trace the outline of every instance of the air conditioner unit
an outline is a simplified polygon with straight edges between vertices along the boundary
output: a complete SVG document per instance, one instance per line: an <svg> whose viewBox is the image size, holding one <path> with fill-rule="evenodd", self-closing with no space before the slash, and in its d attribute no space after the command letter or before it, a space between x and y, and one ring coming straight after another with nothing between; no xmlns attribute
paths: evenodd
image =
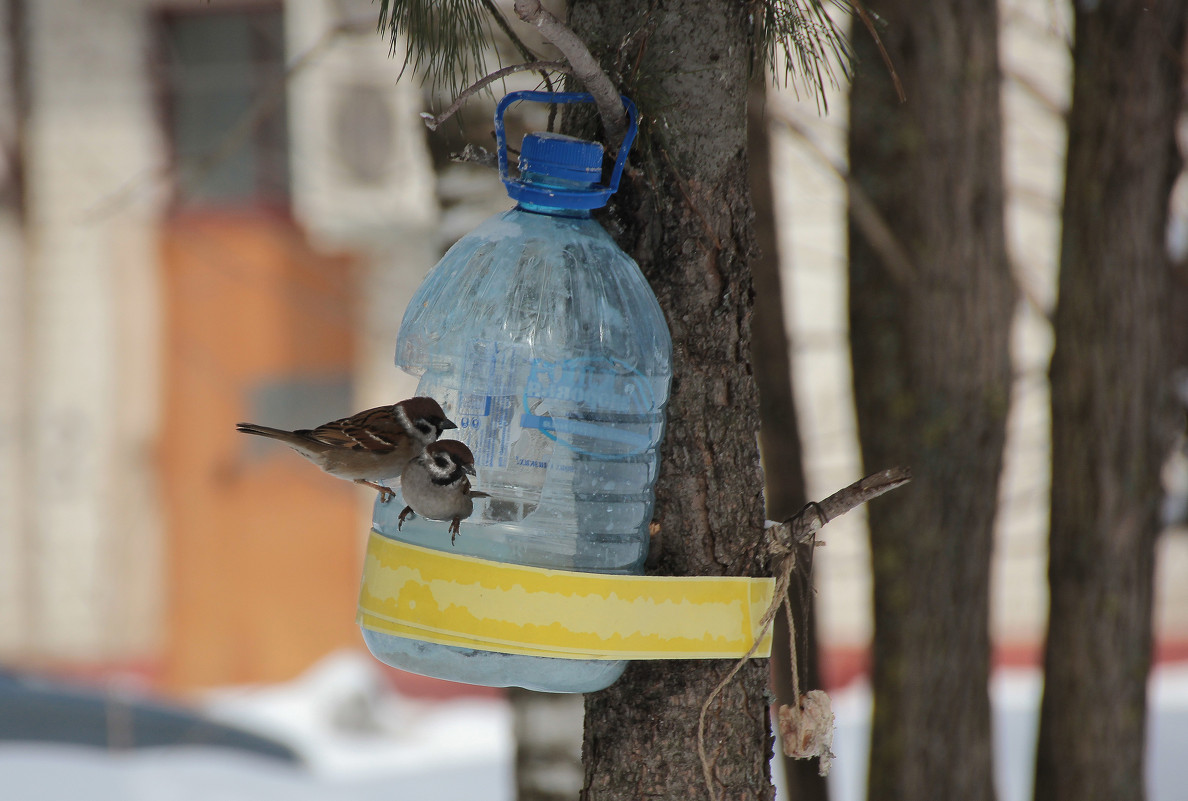
<svg viewBox="0 0 1188 801"><path fill-rule="evenodd" d="M375 28L376 7L368 2L335 3L328 0L291 0L286 5L286 35L290 76L288 85L291 182L295 215L315 237L345 244L432 225L438 216L432 164L425 142L425 128L418 115L421 105L419 86L407 75L398 82L402 60L389 54L389 46Z"/></svg>

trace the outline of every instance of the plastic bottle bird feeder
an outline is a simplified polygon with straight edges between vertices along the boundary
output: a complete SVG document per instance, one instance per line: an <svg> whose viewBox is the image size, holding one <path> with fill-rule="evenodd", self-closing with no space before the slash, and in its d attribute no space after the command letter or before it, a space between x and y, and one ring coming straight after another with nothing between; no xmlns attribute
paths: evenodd
<svg viewBox="0 0 1188 801"><path fill-rule="evenodd" d="M459 428L453 433L474 452L479 498L452 545L447 523L417 516L399 523L404 497L376 504L357 617L367 644L377 659L404 670L460 682L561 692L586 692L605 688L621 675L629 658L740 657L754 644L758 620L771 598L770 579L643 578L671 372L672 342L660 308L638 266L590 215L615 193L638 122L635 106L623 97L630 126L606 184L601 183L603 150L599 144L549 132L524 137L517 178L509 177L503 115L509 104L523 100L550 103L593 102L589 95L515 91L499 102L495 116L500 174L517 207L487 220L456 243L426 277L405 312L396 347L396 366L419 377L418 394L435 398Z"/></svg>

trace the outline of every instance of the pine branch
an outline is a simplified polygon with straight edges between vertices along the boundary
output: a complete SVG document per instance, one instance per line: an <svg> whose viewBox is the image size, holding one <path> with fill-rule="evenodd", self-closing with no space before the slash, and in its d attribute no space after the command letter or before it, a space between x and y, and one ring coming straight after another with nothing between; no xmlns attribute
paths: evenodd
<svg viewBox="0 0 1188 801"><path fill-rule="evenodd" d="M515 0L514 9L521 20L536 27L545 38L561 51L573 70L573 76L579 80L594 99L602 121L609 149L617 150L626 133L626 115L618 90L584 43L571 29L542 7L539 0Z"/></svg>
<svg viewBox="0 0 1188 801"><path fill-rule="evenodd" d="M784 84L797 79L814 92L821 110L828 111L826 84L836 88L841 84L833 68L836 62L845 80L851 79L854 56L846 33L826 10L827 3L846 15L856 17L863 25L876 44L901 102L905 99L901 81L878 35L875 16L867 10L862 0L763 0L756 15L756 39L761 63L776 77L778 57L782 55Z"/></svg>
<svg viewBox="0 0 1188 801"><path fill-rule="evenodd" d="M446 87L455 92L486 73L486 55L493 39L490 25L492 21L482 0L382 0L378 28L389 32L391 53L404 49L404 57L401 72L411 66L416 74L435 88Z"/></svg>
<svg viewBox="0 0 1188 801"><path fill-rule="evenodd" d="M777 77L777 65L782 59L784 84L798 81L813 93L821 109L828 112L826 84L835 88L840 85L834 66L836 61L846 79L850 76L850 64L853 58L847 36L824 9L824 0L762 0L756 12L756 44L760 61L771 73L773 78ZM846 13L855 14L853 4L848 0L830 0L831 4Z"/></svg>
<svg viewBox="0 0 1188 801"><path fill-rule="evenodd" d="M382 0L379 27L389 31L393 53L401 42L406 48L402 71L410 66L423 77L430 77L434 87L453 82L455 94L460 96L450 108L465 96L497 79L486 74L484 53L491 43L490 22L500 27L529 63L537 63L536 57L517 35L491 0ZM571 68L567 74L573 75L593 97L603 122L608 147L617 149L626 132L626 116L616 87L580 38L537 0L515 0L513 7L519 19L533 26L560 51ZM542 72L546 86L553 88L547 73ZM437 124L449 114L428 120ZM491 75L511 74L500 69Z"/></svg>
<svg viewBox="0 0 1188 801"><path fill-rule="evenodd" d="M457 112L471 96L490 84L517 72L530 71L539 71L543 76L547 76L547 71L554 71L569 75L574 74L570 66L561 62L548 62L537 61L529 63L508 66L488 75L472 84L461 92L445 110L437 115L422 112L420 116L430 130L435 130Z"/></svg>

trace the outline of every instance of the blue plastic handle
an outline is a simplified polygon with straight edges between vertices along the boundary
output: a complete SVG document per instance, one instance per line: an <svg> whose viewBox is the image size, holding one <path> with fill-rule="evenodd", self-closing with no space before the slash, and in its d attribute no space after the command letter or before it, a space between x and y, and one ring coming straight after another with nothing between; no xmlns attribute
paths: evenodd
<svg viewBox="0 0 1188 801"><path fill-rule="evenodd" d="M517 183L508 176L508 163L504 113L513 102L531 101L549 104L566 103L595 103L590 93L573 93L526 90L508 93L497 104L494 121L497 141L497 154L500 178L509 188ZM628 128L618 154L608 183L596 189L581 193L601 201L598 205L604 205L607 199L617 191L628 153L638 131L638 112L634 103L627 97L620 95L621 99L628 116Z"/></svg>

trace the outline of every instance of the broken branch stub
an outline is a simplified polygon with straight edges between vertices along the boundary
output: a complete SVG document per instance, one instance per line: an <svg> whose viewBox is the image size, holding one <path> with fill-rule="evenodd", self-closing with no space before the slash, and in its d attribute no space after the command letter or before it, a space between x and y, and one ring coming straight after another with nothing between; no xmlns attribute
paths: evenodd
<svg viewBox="0 0 1188 801"><path fill-rule="evenodd" d="M780 524L770 527L767 531L769 549L773 556L781 556L790 553L796 545L809 542L825 524L862 504L911 481L911 470L907 467L896 467L883 470L865 477L820 501L807 504L799 513Z"/></svg>

